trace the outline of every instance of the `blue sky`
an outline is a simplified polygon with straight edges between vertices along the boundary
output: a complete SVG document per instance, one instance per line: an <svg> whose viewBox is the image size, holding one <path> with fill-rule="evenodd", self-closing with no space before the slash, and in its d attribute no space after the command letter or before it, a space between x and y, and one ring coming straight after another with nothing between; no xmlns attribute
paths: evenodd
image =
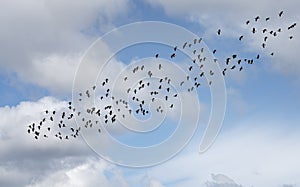
<svg viewBox="0 0 300 187"><path fill-rule="evenodd" d="M291 187L300 186L299 138L300 80L299 52L298 54L300 31L297 25L293 30L281 32L280 37L269 39L267 50L262 50L260 43L262 34L251 34L251 28L244 25L247 19L253 20L257 15L261 16L260 22L256 23L259 27L284 28L300 19L298 11L299 4L297 0L278 2L273 6L268 5L275 3L271 0L255 1L220 0L204 1L191 0L187 1L156 0L136 1L125 0L57 1L43 0L38 2L34 0L23 1L14 0L0 2L0 23L2 27L0 34L0 96L0 151L0 186L123 186L167 187L192 186L214 187L223 186L229 187L242 186L270 186ZM82 138L62 143L54 139L36 141L26 133L27 124L39 119L43 110L47 108L61 109L67 100L71 100L73 81L81 61L88 48L100 37L112 30L137 21L160 21L178 25L201 37L210 50L217 49L216 57L220 66L224 67L224 59L236 52L243 58L252 58L260 53L261 59L252 65L245 65L242 72L232 71L225 77L227 101L223 125L215 142L209 150L202 154L198 153L199 145L209 118L211 107L210 91L207 85L200 88L198 93L201 109L199 126L191 141L181 152L168 161L155 166L143 168L133 168L116 165L101 158L88 146ZM148 57L153 57L160 50L160 58L170 60L169 55L173 49L165 45L148 43L132 46L121 51L111 59L111 69L103 73L115 76L118 71L133 62ZM123 129L117 127L109 130L119 140L131 145L146 145L159 142L170 135L176 114L167 116L163 126L152 134L140 135L125 134ZM271 17L270 25L265 24L264 19L267 15ZM282 19L278 19L278 12L285 10ZM174 63L183 65L178 55ZM239 35L245 35L243 42L238 41ZM219 28L223 29L221 36L216 35ZM274 56L269 55L272 51L276 52ZM287 39L291 35L295 37L291 40ZM109 145L102 146L108 149Z"/></svg>

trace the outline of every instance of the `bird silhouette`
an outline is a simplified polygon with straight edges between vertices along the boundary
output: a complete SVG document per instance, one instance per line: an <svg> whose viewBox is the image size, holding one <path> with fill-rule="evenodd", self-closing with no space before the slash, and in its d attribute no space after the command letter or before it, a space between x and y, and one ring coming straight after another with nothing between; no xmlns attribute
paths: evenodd
<svg viewBox="0 0 300 187"><path fill-rule="evenodd" d="M288 31L289 30L295 27L296 25L296 23L294 23L288 27Z"/></svg>
<svg viewBox="0 0 300 187"><path fill-rule="evenodd" d="M267 29L265 27L262 32L265 33L267 32Z"/></svg>
<svg viewBox="0 0 300 187"><path fill-rule="evenodd" d="M279 13L279 17L281 17L283 15L283 11L282 11Z"/></svg>

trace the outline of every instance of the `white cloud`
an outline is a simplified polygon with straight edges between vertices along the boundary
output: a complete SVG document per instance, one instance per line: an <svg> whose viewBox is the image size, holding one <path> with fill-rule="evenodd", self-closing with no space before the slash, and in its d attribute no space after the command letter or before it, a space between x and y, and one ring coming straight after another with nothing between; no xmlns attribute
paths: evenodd
<svg viewBox="0 0 300 187"><path fill-rule="evenodd" d="M56 140L54 137L54 135L48 139L36 141L32 135L27 133L28 125L34 122L38 122L42 119L45 110L59 110L62 108L67 106L67 102L60 101L50 97L46 97L41 99L37 102L22 102L18 105L14 107L8 107L8 106L0 108L0 115L1 119L0 126L0 148L2 151L0 158L3 162L6 162L20 160L33 159L39 157L40 160L46 160L50 158L57 157L62 157L76 155L82 155L91 154L85 143L80 139L73 140L73 143L65 141L64 142Z"/></svg>
<svg viewBox="0 0 300 187"><path fill-rule="evenodd" d="M93 0L88 2L81 0L75 2L69 0L57 1L41 0L43 1L30 0L25 2L17 0L9 1L5 0L0 2L0 23L3 28L0 32L0 39L1 41L0 48L2 52L0 56L1 61L0 67L9 72L14 73L23 81L33 83L47 88L53 91L58 91L60 88L62 93L70 89L76 68L79 62L81 55L96 37L102 32L112 28L115 20L121 15L126 13L128 9L128 0L123 0L119 1Z"/></svg>
<svg viewBox="0 0 300 187"><path fill-rule="evenodd" d="M47 187L51 186L56 187L81 187L85 186L96 187L102 186L105 187L126 187L130 186L127 183L120 170L113 166L102 160L94 159L85 159L87 160L83 163L71 168L58 170L48 174L33 182L34 183L26 186L29 187Z"/></svg>
<svg viewBox="0 0 300 187"><path fill-rule="evenodd" d="M205 180L212 186L225 186L227 185L219 185L231 182L228 186L254 186L258 187L262 186L281 186L285 184L300 184L298 176L300 166L297 161L300 154L299 149L299 131L296 130L292 132L284 129L284 127L278 127L278 123L271 122L255 121L252 120L241 124L233 130L221 133L213 146L206 153L198 155L196 152L198 145L193 144L191 150L183 153L162 165L149 169L149 175L166 184L171 187L176 186L198 186L205 185ZM210 181L209 176L214 173L213 181ZM178 180L178 184L173 182Z"/></svg>

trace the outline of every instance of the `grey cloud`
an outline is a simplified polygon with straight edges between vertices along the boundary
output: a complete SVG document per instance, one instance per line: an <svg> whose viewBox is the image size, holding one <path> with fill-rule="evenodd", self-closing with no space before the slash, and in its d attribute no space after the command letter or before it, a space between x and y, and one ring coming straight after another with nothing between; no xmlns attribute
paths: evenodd
<svg viewBox="0 0 300 187"><path fill-rule="evenodd" d="M102 32L113 27L114 19L118 18L121 14L125 14L128 8L127 0L118 1L98 0L93 0L88 3L84 0L74 1L67 0L59 1L55 1L43 0L38 2L31 0L25 2L14 0L12 1L0 1L0 23L2 26L0 33L0 47L1 51L0 58L0 67L4 70L10 73L15 73L19 79L25 82L33 83L56 92L70 90L75 71L82 54L95 38Z"/></svg>
<svg viewBox="0 0 300 187"><path fill-rule="evenodd" d="M63 186L64 187L77 187L86 186L97 187L101 186L114 187L127 187L129 186L121 171L117 168L109 164L102 160L90 158L86 158L84 162L68 168L64 168L58 169L39 178L34 181L30 184L25 186L30 187L46 187L50 186L59 187Z"/></svg>

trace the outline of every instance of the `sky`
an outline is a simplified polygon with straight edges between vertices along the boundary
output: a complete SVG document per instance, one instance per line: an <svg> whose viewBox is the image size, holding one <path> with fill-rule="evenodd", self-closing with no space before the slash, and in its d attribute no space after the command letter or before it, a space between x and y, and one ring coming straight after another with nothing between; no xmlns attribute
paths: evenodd
<svg viewBox="0 0 300 187"><path fill-rule="evenodd" d="M300 130L299 126L300 92L300 55L298 51L300 47L299 10L300 2L296 0L277 1L267 0L254 1L238 0L147 0L143 1L133 0L58 0L2 0L0 4L0 96L0 186L11 187L60 186L67 187L71 186L80 187L90 186L153 187L253 187L273 186L278 187L295 187L300 185L299 175L300 171ZM200 143L205 134L211 116L222 117L222 104L214 101L214 95L220 91L203 84L194 96L180 90L182 108L169 113L163 118L153 115L149 125L157 124L162 126L147 133L129 133L119 123L115 126L107 128L112 137L127 145L140 147L155 145L163 142L174 132L181 132L183 137L189 132L188 139L176 139L167 149L177 153L164 157L166 150L162 149L153 153L134 152L125 154L104 138L96 142L86 134L70 141L63 141L52 138L36 140L26 132L29 124L40 119L45 109L53 109L62 110L72 98L74 89L81 89L86 87L88 81L101 81L104 76L116 80L122 69L125 74L136 64L144 64L149 68L155 68L155 53L160 53L159 62L167 65L163 72L178 81L182 77L183 69L188 67L183 49L174 59L169 59L175 45L182 46L183 38L175 37L179 28L185 28L184 33L194 34L202 38L210 54L215 48L217 51L213 58L217 58L219 67L224 69L224 58L236 53L243 58L252 58L259 54L261 58L251 65L245 65L243 71L228 71L224 79L226 102L226 108L222 127L212 145L206 151L199 153ZM152 40L160 42L146 42L124 47L120 44L127 39L119 35L126 25L138 22L137 26L145 21L157 21L178 27L178 30L167 30L162 34L161 27L153 28L143 27L141 32L129 33L127 40L132 42L138 38L156 36ZM261 45L262 33L251 34L251 27L245 24L246 20L251 20L259 30L265 27L286 29L277 37L269 38L267 49L262 49ZM126 160L136 164L151 160L149 167L127 167ZM121 165L110 161L100 156L103 150L107 154L114 153L109 160L121 160ZM87 57L98 43L96 62ZM111 57L108 64L99 75L98 66L104 64L105 57ZM117 82L112 85L118 91L125 87ZM109 40L109 33L116 37L120 37L122 41ZM287 31L286 27L296 22L296 27ZM119 45L123 48L114 54L115 47ZM127 120L129 126L135 124L135 120ZM135 75L133 82L144 75ZM242 42L238 40L241 34L245 37ZM259 14L260 20L256 23L254 19ZM277 13L284 11L281 19ZM221 37L217 33L218 29L222 30ZM271 17L268 23L263 19ZM215 103L217 107L216 113L213 109ZM169 41L168 45L161 41ZM97 93L102 94L101 88Z"/></svg>

